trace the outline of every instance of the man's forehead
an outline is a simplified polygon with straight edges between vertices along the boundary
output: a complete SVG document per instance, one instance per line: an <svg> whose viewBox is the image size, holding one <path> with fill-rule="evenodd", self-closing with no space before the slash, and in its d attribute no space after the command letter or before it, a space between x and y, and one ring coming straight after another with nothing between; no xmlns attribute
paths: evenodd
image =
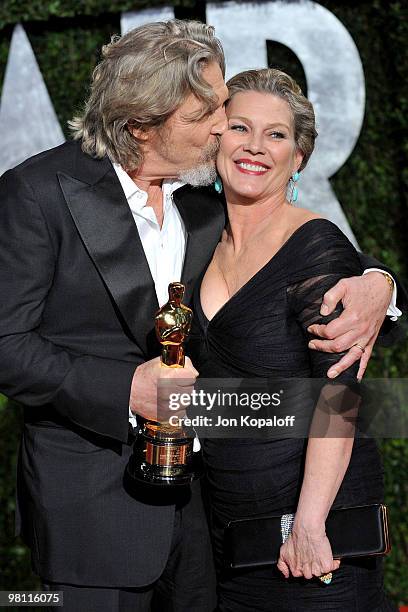
<svg viewBox="0 0 408 612"><path fill-rule="evenodd" d="M168 120L168 125L179 121L188 123L197 121L191 117L197 112L197 118L201 119L200 114L201 109L206 117L214 112L227 101L229 94L222 72L218 64L214 63L207 66L203 70L202 75L207 83L211 87L215 97L214 104L211 104L210 109L205 106L204 102L197 97L193 92L189 92L184 100L178 108Z"/></svg>
<svg viewBox="0 0 408 612"><path fill-rule="evenodd" d="M202 74L203 77L211 87L218 98L220 103L223 104L228 98L228 90L220 67L217 63L213 62L204 67Z"/></svg>
<svg viewBox="0 0 408 612"><path fill-rule="evenodd" d="M201 100L193 94L191 92L174 114L176 116L180 115L185 116L190 113L199 112L201 109L206 115L210 112L215 112L219 107L224 105L229 96L228 89L225 87L221 87L217 88L212 88L214 92L215 96L214 104L211 105L209 110Z"/></svg>
<svg viewBox="0 0 408 612"><path fill-rule="evenodd" d="M220 86L219 91L215 91L216 95L218 96L219 100L220 103L223 104L228 100L229 96L229 91L223 79L221 86L220 84Z"/></svg>
<svg viewBox="0 0 408 612"><path fill-rule="evenodd" d="M221 78L218 82L210 84L214 94L215 98L212 107L212 111L215 112L219 107L224 105L227 101L229 97L229 92L224 80L221 74ZM201 107L203 102L200 102Z"/></svg>

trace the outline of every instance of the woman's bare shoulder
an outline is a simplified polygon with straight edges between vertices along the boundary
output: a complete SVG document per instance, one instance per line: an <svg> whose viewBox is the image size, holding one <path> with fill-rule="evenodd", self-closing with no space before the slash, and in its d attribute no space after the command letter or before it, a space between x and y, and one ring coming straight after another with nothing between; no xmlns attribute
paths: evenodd
<svg viewBox="0 0 408 612"><path fill-rule="evenodd" d="M289 215L291 222L295 229L300 226L309 221L315 219L325 219L324 216L308 209L296 207L292 206L289 210Z"/></svg>
<svg viewBox="0 0 408 612"><path fill-rule="evenodd" d="M287 234L290 235L296 231L305 224L310 221L316 219L326 219L322 215L308 209L291 206L288 212L287 218L288 222Z"/></svg>

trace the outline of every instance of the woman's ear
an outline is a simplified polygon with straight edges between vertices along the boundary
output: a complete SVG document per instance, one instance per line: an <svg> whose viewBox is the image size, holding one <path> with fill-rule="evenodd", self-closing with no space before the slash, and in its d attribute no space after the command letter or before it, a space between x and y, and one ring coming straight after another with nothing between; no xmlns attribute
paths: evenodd
<svg viewBox="0 0 408 612"><path fill-rule="evenodd" d="M292 175L296 172L298 172L304 157L304 153L299 149L297 148L295 153L294 160L294 164L293 168Z"/></svg>

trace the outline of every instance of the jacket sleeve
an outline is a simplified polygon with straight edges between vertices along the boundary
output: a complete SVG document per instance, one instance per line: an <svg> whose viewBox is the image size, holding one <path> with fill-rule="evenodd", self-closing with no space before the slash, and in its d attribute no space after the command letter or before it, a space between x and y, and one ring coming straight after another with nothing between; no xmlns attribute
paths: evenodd
<svg viewBox="0 0 408 612"><path fill-rule="evenodd" d="M41 335L40 328L47 295L52 285L55 266L57 258L45 218L29 184L25 181L21 170L5 172L0 181L0 392L32 408L47 405L63 417L88 430L126 442L128 437L128 408L131 383L136 364L130 362L107 359L85 354L76 354L52 343Z"/></svg>

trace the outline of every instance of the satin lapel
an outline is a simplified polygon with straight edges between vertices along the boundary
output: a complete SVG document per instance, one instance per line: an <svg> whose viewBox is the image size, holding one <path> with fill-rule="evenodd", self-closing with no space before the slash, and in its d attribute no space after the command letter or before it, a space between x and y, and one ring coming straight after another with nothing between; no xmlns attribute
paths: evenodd
<svg viewBox="0 0 408 612"><path fill-rule="evenodd" d="M108 163L107 170L97 182L91 185L63 173L58 174L60 185L75 224L86 248L109 291L134 339L145 353L148 354L149 334L151 335L154 325L154 315L158 308L154 284L134 220L119 181L112 166Z"/></svg>
<svg viewBox="0 0 408 612"><path fill-rule="evenodd" d="M186 304L190 301L195 283L203 270L210 260L225 225L225 215L222 205L215 194L214 195L208 190L185 187L174 192L173 197L185 225L187 233L187 242L183 270L181 279L186 288L184 300Z"/></svg>

